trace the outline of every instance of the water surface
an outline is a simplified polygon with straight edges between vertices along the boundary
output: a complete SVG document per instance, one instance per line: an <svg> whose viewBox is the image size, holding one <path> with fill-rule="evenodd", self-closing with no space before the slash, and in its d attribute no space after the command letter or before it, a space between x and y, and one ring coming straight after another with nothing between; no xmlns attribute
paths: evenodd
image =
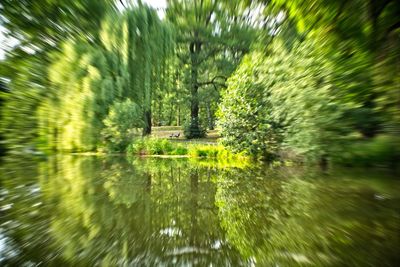
<svg viewBox="0 0 400 267"><path fill-rule="evenodd" d="M185 159L127 159L122 157L66 156L55 156L45 160L33 160L28 158L6 159L1 168L0 211L0 265L7 266L397 266L400 261L400 180L382 171L335 170L324 174L315 170L292 167L271 168L266 166L256 166L243 168L210 162L198 162Z"/></svg>

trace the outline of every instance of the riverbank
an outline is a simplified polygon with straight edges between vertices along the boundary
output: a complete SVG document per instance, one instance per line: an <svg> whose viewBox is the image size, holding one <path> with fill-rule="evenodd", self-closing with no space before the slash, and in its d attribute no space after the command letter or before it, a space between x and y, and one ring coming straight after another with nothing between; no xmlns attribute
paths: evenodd
<svg viewBox="0 0 400 267"><path fill-rule="evenodd" d="M217 143L212 145L200 143L181 143L173 142L167 139L159 138L143 138L132 141L134 142L128 146L127 151L128 155L151 156L174 157L208 158L214 158L229 159L227 160L233 159L238 160L236 159L246 160L250 158L243 153L234 153L228 150L223 146Z"/></svg>

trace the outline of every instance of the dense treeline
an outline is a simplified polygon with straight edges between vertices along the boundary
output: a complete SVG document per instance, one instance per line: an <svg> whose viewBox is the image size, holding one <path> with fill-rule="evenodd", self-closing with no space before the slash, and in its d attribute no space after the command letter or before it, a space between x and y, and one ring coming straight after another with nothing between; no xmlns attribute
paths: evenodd
<svg viewBox="0 0 400 267"><path fill-rule="evenodd" d="M20 87L15 79L10 84L15 88L9 106L18 109L22 116L30 112L33 118L28 125L9 109L7 114L4 127L6 136L11 143L18 144L22 128L30 129L33 133L26 136L22 143L31 142L40 148L64 151L92 151L105 146L113 150L122 150L130 138L142 128L145 135L151 133L151 104L154 91L162 91L166 85L166 76L162 75L170 56L173 46L173 34L167 23L161 22L154 9L142 5L125 10L123 13L110 12L101 23L99 32L95 33L97 41L93 42L82 38L71 38L60 42L60 48L48 54L48 65L38 62L41 58L33 57L34 61L22 60L30 64L36 63L38 68L46 68L40 75L41 81L34 84L41 92L34 92L34 100L25 95L18 99L13 98L19 94L25 94L27 90L22 88L33 80L35 65L27 68L28 73ZM21 103L31 104L25 110L21 110ZM23 123L22 127L15 127L15 121ZM46 86L45 90L41 90L42 86Z"/></svg>
<svg viewBox="0 0 400 267"><path fill-rule="evenodd" d="M150 135L152 126L176 125L183 126L186 138L197 138L205 136L207 130L218 128L224 145L234 151L265 159L288 157L318 161L325 165L330 160L343 163L372 162L395 165L399 158L400 104L400 6L397 1L356 0L348 1L263 1L169 0L162 20L155 10L139 1L98 1L86 0L81 3L63 1L56 5L52 2L44 8L30 1L24 4L9 0L2 4L0 12L5 19L3 24L18 44L8 51L6 59L1 62L2 90L2 134L8 146L73 151L90 151L102 149L121 152L137 136ZM88 17L89 10L93 11L94 19Z"/></svg>
<svg viewBox="0 0 400 267"><path fill-rule="evenodd" d="M399 158L400 108L400 90L398 81L400 77L400 38L399 25L400 5L395 1L372 1L336 1L332 2L292 1L289 6L283 1L276 1L275 7L286 18L279 28L280 32L271 38L268 46L260 45L242 61L240 66L229 80L220 108L220 124L225 144L237 151L243 151L266 158L282 155L301 156L326 164L328 159L347 164L360 163L364 164L395 165Z"/></svg>
<svg viewBox="0 0 400 267"><path fill-rule="evenodd" d="M172 35L167 25L163 25L154 10L147 7L141 7L132 10L128 10L117 17L111 16L103 23L98 46L69 42L64 45L61 53L55 56L54 64L50 66L49 78L56 96L48 99L39 109L40 129L47 131L41 133L41 137L49 143L45 146L58 145L57 150L95 150L103 140L115 149L120 150L127 141L130 129L143 128L143 134L151 133L151 103L153 90L163 90L164 82L160 75L173 45Z"/></svg>

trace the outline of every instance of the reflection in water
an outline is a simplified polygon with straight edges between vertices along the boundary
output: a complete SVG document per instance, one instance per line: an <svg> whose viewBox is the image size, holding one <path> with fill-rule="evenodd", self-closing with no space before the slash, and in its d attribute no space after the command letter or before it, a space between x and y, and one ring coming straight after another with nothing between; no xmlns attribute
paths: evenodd
<svg viewBox="0 0 400 267"><path fill-rule="evenodd" d="M253 266L290 266L303 265L326 266L393 266L400 260L398 256L400 225L399 181L388 178L375 179L371 174L336 172L327 177L296 169L269 169L261 166L250 169L227 168L221 169L185 160L147 159L134 159L129 162L122 157L94 157L58 156L43 162L34 162L28 159L8 160L3 165L1 173L0 210L0 265L6 265L111 266L192 266Z"/></svg>

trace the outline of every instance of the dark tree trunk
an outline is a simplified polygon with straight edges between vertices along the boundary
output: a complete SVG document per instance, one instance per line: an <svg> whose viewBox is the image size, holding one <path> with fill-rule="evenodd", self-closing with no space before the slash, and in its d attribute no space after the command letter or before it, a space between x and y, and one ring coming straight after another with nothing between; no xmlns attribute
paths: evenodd
<svg viewBox="0 0 400 267"><path fill-rule="evenodd" d="M199 111L198 92L198 64L197 60L198 54L200 51L200 47L198 43L194 42L193 41L190 45L191 63L191 119L198 118Z"/></svg>
<svg viewBox="0 0 400 267"><path fill-rule="evenodd" d="M150 135L151 133L151 109L147 109L149 110L145 111L144 117L145 121L145 125L143 129L143 136Z"/></svg>
<svg viewBox="0 0 400 267"><path fill-rule="evenodd" d="M198 40L193 42L191 42L189 46L191 63L191 97L190 101L191 105L191 117L189 133L187 136L189 138L195 138L202 137L202 132L200 128L199 121L199 106L198 91L199 87L198 80L198 76L199 54L201 50L201 44Z"/></svg>

